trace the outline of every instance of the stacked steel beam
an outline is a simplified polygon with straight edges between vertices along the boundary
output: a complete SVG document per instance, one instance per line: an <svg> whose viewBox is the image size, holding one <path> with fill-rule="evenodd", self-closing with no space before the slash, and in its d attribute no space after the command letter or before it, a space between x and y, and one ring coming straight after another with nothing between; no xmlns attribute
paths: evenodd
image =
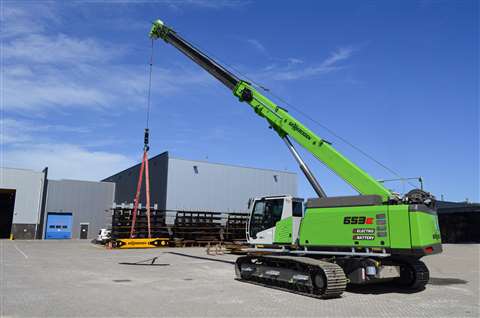
<svg viewBox="0 0 480 318"><path fill-rule="evenodd" d="M123 206L114 206L112 210L112 238L130 238L130 233L132 221L132 217L134 208L133 205ZM166 223L166 212L156 209L156 206L151 208L151 236L157 238L169 237L169 232ZM140 206L137 213L135 228L135 233L137 238L148 238L148 226L146 208L142 206Z"/></svg>
<svg viewBox="0 0 480 318"><path fill-rule="evenodd" d="M167 211L159 210L156 205L150 209L151 211L151 226L152 238L167 238L185 245L197 243L202 244L214 242L226 242L245 241L245 236L246 223L248 217L246 213L227 213L196 211ZM132 221L132 216L134 208L133 204L124 205L114 205L112 209L112 238L116 239L129 238ZM137 212L135 230L136 238L144 238L148 237L148 232L146 210L145 206L140 206ZM173 219L169 219L169 215L172 215Z"/></svg>
<svg viewBox="0 0 480 318"><path fill-rule="evenodd" d="M233 242L238 241L246 241L246 226L248 219L248 215L244 213L228 213L227 220L225 226L224 237L225 241Z"/></svg>
<svg viewBox="0 0 480 318"><path fill-rule="evenodd" d="M173 231L173 235L176 240L180 239L184 242L219 242L223 240L223 231L221 223L222 214L213 212L201 212L179 211L176 216Z"/></svg>

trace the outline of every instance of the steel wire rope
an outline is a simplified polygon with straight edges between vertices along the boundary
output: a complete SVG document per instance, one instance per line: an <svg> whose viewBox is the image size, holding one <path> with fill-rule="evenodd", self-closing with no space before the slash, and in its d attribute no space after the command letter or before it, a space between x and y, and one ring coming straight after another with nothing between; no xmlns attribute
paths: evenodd
<svg viewBox="0 0 480 318"><path fill-rule="evenodd" d="M146 111L146 129L150 128L149 127L150 108L151 102L151 93L152 75L153 65L154 45L154 41L152 38L151 43L150 58L149 63L149 67L148 86L147 90Z"/></svg>

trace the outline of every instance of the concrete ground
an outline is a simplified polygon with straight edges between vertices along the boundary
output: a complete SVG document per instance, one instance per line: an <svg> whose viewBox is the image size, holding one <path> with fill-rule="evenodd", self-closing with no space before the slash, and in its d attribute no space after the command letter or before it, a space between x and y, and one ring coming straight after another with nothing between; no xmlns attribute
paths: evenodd
<svg viewBox="0 0 480 318"><path fill-rule="evenodd" d="M1 240L0 248L0 317L85 317L212 316L219 317L232 316L255 317L315 316L344 317L360 316L369 317L383 316L394 317L479 317L479 245L444 245L444 254L424 258L431 271L431 281L425 290L417 293L404 293L391 287L373 286L351 289L338 299L321 300L240 282L234 280L233 255L207 256L204 248L182 248L139 250L107 250L83 241L13 241ZM136 262L158 256L157 266L134 266L121 263Z"/></svg>

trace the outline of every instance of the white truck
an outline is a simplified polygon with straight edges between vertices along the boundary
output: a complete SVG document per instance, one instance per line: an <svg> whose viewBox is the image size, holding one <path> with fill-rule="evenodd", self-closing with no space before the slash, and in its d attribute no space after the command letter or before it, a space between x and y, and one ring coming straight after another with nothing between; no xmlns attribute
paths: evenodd
<svg viewBox="0 0 480 318"><path fill-rule="evenodd" d="M111 230L105 229L100 229L97 237L96 242L98 244L106 244L111 238Z"/></svg>

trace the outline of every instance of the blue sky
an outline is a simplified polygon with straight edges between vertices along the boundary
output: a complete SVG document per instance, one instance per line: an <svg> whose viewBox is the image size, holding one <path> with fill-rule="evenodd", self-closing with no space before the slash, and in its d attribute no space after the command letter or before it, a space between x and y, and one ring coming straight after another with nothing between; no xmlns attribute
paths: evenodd
<svg viewBox="0 0 480 318"><path fill-rule="evenodd" d="M186 38L244 75L253 79L404 177L423 176L427 190L448 200L479 200L478 1L297 1L244 1L167 1L93 1L71 2L1 1L1 161L2 166L39 169L49 165L51 177L98 180L138 162L142 149L150 43L147 35L151 21L160 18ZM169 150L176 157L300 172L281 140L244 104L238 103L228 90L172 47L158 40L154 47L151 123L151 155ZM305 124L377 179L396 177L290 107L280 103ZM307 153L302 153L329 195L352 194L352 190ZM299 173L299 194L308 197L314 194ZM389 187L401 193L411 188L401 183L388 183Z"/></svg>

